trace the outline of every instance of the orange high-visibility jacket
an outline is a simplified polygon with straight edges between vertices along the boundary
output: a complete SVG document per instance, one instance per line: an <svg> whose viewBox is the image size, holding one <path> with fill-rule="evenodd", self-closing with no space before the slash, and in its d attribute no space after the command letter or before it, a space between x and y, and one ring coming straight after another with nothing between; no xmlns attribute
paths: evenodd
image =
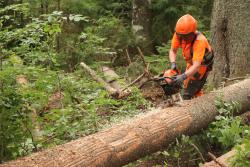
<svg viewBox="0 0 250 167"><path fill-rule="evenodd" d="M174 49L178 49L180 46L182 49L182 55L184 59L185 59L188 64L192 64L193 61L197 61L202 62L203 59L205 54L206 49L211 52L211 47L206 38L203 34L196 32L197 37L196 38L193 44L193 56L192 58L190 47L191 49L192 41L190 41L186 42L185 40L181 40L180 37L177 36L175 32L174 35L172 39L171 48Z"/></svg>

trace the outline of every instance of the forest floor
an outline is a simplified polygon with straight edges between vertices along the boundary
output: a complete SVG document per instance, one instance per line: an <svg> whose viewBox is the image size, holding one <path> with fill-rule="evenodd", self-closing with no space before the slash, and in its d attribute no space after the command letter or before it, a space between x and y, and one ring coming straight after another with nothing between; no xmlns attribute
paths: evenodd
<svg viewBox="0 0 250 167"><path fill-rule="evenodd" d="M174 104L170 102L170 97L167 97L164 92L163 88L157 83L153 81L148 81L150 82L146 82L141 88L141 91L143 95L144 98L154 104L154 107L159 108L164 108L173 106Z"/></svg>

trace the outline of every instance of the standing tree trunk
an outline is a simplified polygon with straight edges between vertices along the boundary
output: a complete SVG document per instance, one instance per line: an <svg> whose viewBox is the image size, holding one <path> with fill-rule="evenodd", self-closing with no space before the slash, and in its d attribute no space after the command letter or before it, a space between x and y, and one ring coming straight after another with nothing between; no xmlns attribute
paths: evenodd
<svg viewBox="0 0 250 167"><path fill-rule="evenodd" d="M44 5L43 0L40 0L40 14L44 14Z"/></svg>
<svg viewBox="0 0 250 167"><path fill-rule="evenodd" d="M132 21L132 28L134 33L136 37L137 42L140 44L146 54L151 53L152 53L153 50L152 43L150 35L151 29L151 9L150 11L151 0L133 0L133 4Z"/></svg>
<svg viewBox="0 0 250 167"><path fill-rule="evenodd" d="M45 5L44 3L45 9L45 14L48 14L49 13L49 9L47 8L49 8L49 4L48 0L45 0Z"/></svg>
<svg viewBox="0 0 250 167"><path fill-rule="evenodd" d="M57 0L57 10L60 11L61 9L61 0Z"/></svg>
<svg viewBox="0 0 250 167"><path fill-rule="evenodd" d="M48 0L40 0L40 2L41 10L40 8L41 14L48 14L48 10L49 4Z"/></svg>
<svg viewBox="0 0 250 167"><path fill-rule="evenodd" d="M211 25L212 45L213 49L215 53L215 59L214 70L210 78L210 81L214 82L216 87L224 78L229 78L243 76L246 74L250 73L250 25L250 14L249 16L250 0L215 0L213 8Z"/></svg>
<svg viewBox="0 0 250 167"><path fill-rule="evenodd" d="M56 39L56 48L58 54L60 50L60 34L57 34ZM57 11L60 11L61 9L61 0L57 0Z"/></svg>

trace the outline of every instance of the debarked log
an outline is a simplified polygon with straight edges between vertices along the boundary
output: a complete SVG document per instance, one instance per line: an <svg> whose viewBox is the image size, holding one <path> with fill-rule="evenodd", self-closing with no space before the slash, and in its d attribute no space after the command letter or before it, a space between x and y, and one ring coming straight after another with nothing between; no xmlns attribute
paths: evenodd
<svg viewBox="0 0 250 167"><path fill-rule="evenodd" d="M226 102L237 101L241 106L242 111L246 111L250 109L249 99L247 97L250 93L250 79L247 79L236 84L229 86L217 91L209 93L201 97L188 101L181 107L174 107L163 109L156 109L146 114L134 118L92 135L78 139L62 145L57 146L53 148L39 152L23 158L0 165L0 167L12 167L16 166L23 167L40 167L44 166L49 167L53 167L57 166L64 167L89 167L93 166L106 167L114 167L123 165L136 160L146 155L150 154L159 150L166 146L181 134L187 134L189 135L197 132L203 128L207 127L209 123L213 121L215 117L218 113L215 104L216 98L220 97Z"/></svg>

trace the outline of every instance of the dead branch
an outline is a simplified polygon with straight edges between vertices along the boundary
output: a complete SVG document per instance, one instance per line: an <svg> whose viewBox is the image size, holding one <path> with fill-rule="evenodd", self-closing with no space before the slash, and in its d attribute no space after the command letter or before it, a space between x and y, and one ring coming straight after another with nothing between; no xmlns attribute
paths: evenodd
<svg viewBox="0 0 250 167"><path fill-rule="evenodd" d="M141 84L141 85L145 83L146 82L151 79L151 76L149 72L149 62L144 70L144 73L142 74L138 77L132 82L123 89L122 91L126 90L128 88L138 82L145 76L147 77L147 80ZM140 85L139 87L141 87Z"/></svg>
<svg viewBox="0 0 250 167"><path fill-rule="evenodd" d="M124 98L130 95L131 93L131 91L130 90L124 91L127 89L122 89L122 87L120 83L118 81L119 76L115 73L115 71L106 66L103 66L102 69L101 69L104 75L105 81L109 83L112 88L116 89L116 90L119 94L120 95L116 98L122 99L120 98Z"/></svg>
<svg viewBox="0 0 250 167"><path fill-rule="evenodd" d="M150 63L147 63L144 57L145 57L140 48L138 46L137 49L142 60L144 65L144 71L145 75L149 78L151 78L151 75L149 71L149 67Z"/></svg>
<svg viewBox="0 0 250 167"><path fill-rule="evenodd" d="M147 62L146 62L144 57L145 57L140 48L138 47L137 46L138 53L139 51L139 56L140 56L143 62L145 68L147 68Z"/></svg>
<svg viewBox="0 0 250 167"><path fill-rule="evenodd" d="M223 79L227 82L238 80L242 80L247 78L245 77L241 77L229 78L223 77Z"/></svg>
<svg viewBox="0 0 250 167"><path fill-rule="evenodd" d="M138 47L137 47L139 54L143 62L144 66L144 73L139 76L132 82L123 89L122 91L126 90L128 88L138 82L145 76L148 78L146 82L151 78L151 75L149 71L149 66L150 64L145 61L144 56L140 48Z"/></svg>
<svg viewBox="0 0 250 167"><path fill-rule="evenodd" d="M132 63L128 50L129 49L125 49L127 60L129 65Z"/></svg>
<svg viewBox="0 0 250 167"><path fill-rule="evenodd" d="M198 153L200 157L204 164L206 162L202 154L199 149L195 144L191 143L190 144Z"/></svg>
<svg viewBox="0 0 250 167"><path fill-rule="evenodd" d="M83 62L81 62L80 65L89 73L92 78L103 86L111 96L116 97L120 96L119 95L119 92L115 89L112 87L106 82L101 78L98 76L97 75L95 71L93 70Z"/></svg>
<svg viewBox="0 0 250 167"><path fill-rule="evenodd" d="M145 73L142 74L138 77L132 82L123 89L121 90L124 91L130 87L131 86L138 82L139 80L145 76Z"/></svg>

